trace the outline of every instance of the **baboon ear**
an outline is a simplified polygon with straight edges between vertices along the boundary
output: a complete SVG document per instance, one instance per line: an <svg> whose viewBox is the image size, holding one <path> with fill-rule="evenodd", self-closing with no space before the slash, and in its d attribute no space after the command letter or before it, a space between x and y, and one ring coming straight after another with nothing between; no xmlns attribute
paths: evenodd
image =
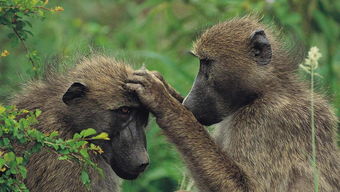
<svg viewBox="0 0 340 192"><path fill-rule="evenodd" d="M85 96L88 89L84 84L78 82L74 82L68 89L65 94L64 94L62 99L65 104L69 105L74 99L79 98Z"/></svg>
<svg viewBox="0 0 340 192"><path fill-rule="evenodd" d="M254 58L257 63L261 65L265 65L270 63L272 56L272 51L270 43L266 36L265 32L262 30L257 30L253 32L250 37L250 46L251 54Z"/></svg>

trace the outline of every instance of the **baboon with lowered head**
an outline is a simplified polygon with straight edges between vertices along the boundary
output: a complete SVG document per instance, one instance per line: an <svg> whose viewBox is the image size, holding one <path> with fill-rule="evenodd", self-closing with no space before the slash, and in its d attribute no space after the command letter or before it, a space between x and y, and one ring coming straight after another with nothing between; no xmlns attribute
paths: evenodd
<svg viewBox="0 0 340 192"><path fill-rule="evenodd" d="M319 191L340 191L340 163L339 152L336 145L336 118L329 105L322 96L309 90L307 85L300 81L296 73L298 62L292 52L287 51L272 29L262 24L255 17L243 17L220 23L205 31L194 45L193 53L200 61L200 67L192 89L181 105L178 95L154 73L145 70L137 71L129 79L125 87L129 90L136 93L141 101L157 118L157 122L171 142L175 144L182 155L200 191L205 192L212 191L216 192L257 191L313 191L314 187L313 174L313 167L311 163L312 146L311 111L311 94L314 99L314 115L315 119L318 178L317 179ZM218 124L212 138L201 124L206 125Z"/></svg>
<svg viewBox="0 0 340 192"><path fill-rule="evenodd" d="M128 77L133 71L130 67L120 62L101 56L96 56L92 58L83 60L72 70L64 75L49 76L47 80L29 83L24 90L13 98L12 103L20 109L34 110L39 108L42 112L38 119L39 123L33 127L47 134L57 130L63 139L71 138L77 132L87 128L94 128L98 133L105 132L109 134L110 140L92 141L103 149L104 153L100 155L91 154L93 160L104 171L104 177L100 176L95 170L90 171L92 191L109 192L118 192L120 183L118 176L124 179L134 179L145 169L149 162L146 146L146 141L144 129L148 120L148 111L142 107L137 98L126 91L122 86ZM28 173L25 183L31 192L87 191L85 187L81 182L80 175L82 168L77 162L58 160L58 155L44 150L36 154L33 154L27 166Z"/></svg>

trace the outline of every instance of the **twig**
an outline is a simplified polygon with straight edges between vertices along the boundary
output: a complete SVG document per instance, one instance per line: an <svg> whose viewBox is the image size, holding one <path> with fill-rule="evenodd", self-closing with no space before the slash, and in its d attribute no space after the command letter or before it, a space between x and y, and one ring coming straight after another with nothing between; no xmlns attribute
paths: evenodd
<svg viewBox="0 0 340 192"><path fill-rule="evenodd" d="M12 28L15 34L20 41L26 52L30 62L31 62L35 75L36 76L38 75L36 69L37 69L34 61L30 54L30 52L27 46L26 45L25 41L19 34L17 30L14 27Z"/></svg>
<svg viewBox="0 0 340 192"><path fill-rule="evenodd" d="M32 7L34 8L41 9L49 11L53 11L53 9L48 8L41 6L35 6L37 7Z"/></svg>

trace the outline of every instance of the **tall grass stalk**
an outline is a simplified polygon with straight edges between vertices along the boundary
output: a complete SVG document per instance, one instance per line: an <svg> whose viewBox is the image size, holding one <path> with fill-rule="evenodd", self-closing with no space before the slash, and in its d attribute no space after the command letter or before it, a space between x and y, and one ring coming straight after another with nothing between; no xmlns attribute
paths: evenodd
<svg viewBox="0 0 340 192"><path fill-rule="evenodd" d="M188 176L186 172L183 172L183 174L179 190L182 191L193 191L194 183L193 179L189 176Z"/></svg>
<svg viewBox="0 0 340 192"><path fill-rule="evenodd" d="M319 74L315 74L315 70L318 66L318 60L321 56L321 55L318 48L316 47L312 47L308 53L308 56L305 61L304 64L301 64L300 67L309 73L310 73L311 83L310 82L311 90L311 122L312 136L311 140L312 144L312 156L313 176L314 188L314 192L318 192L319 186L319 173L317 164L316 151L317 151L316 146L316 135L315 120L314 115L315 117L314 110L314 76Z"/></svg>
<svg viewBox="0 0 340 192"><path fill-rule="evenodd" d="M311 67L311 119L312 137L312 160L313 166L314 184L314 191L317 192L318 192L318 172L316 156L316 137L314 119L314 81L314 69L315 68Z"/></svg>

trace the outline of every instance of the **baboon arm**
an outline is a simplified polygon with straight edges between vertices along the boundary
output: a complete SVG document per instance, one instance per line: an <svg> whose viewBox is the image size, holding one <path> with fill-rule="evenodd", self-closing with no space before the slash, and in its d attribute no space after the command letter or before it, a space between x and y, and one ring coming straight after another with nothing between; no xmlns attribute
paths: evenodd
<svg viewBox="0 0 340 192"><path fill-rule="evenodd" d="M199 124L191 113L185 109L181 109L180 113L174 111L174 114L170 115L171 119L157 119L158 124L162 127L166 135L172 143L174 143L186 162L198 186L202 186L210 191L214 191L218 192L223 191L233 192L240 191L253 191L251 182L240 166L239 166L223 152L218 147L207 131L204 128L201 124ZM182 106L178 106L178 110Z"/></svg>
<svg viewBox="0 0 340 192"><path fill-rule="evenodd" d="M223 191L253 191L249 179L242 169L225 154L218 147L205 129L195 118L192 113L173 97L172 97L164 84L153 74L145 70L141 70L134 73L125 86L129 90L135 92L140 100L155 116L159 125L164 131L167 136L176 146L181 153L192 172L197 182L201 185L205 185L209 190L218 192Z"/></svg>

